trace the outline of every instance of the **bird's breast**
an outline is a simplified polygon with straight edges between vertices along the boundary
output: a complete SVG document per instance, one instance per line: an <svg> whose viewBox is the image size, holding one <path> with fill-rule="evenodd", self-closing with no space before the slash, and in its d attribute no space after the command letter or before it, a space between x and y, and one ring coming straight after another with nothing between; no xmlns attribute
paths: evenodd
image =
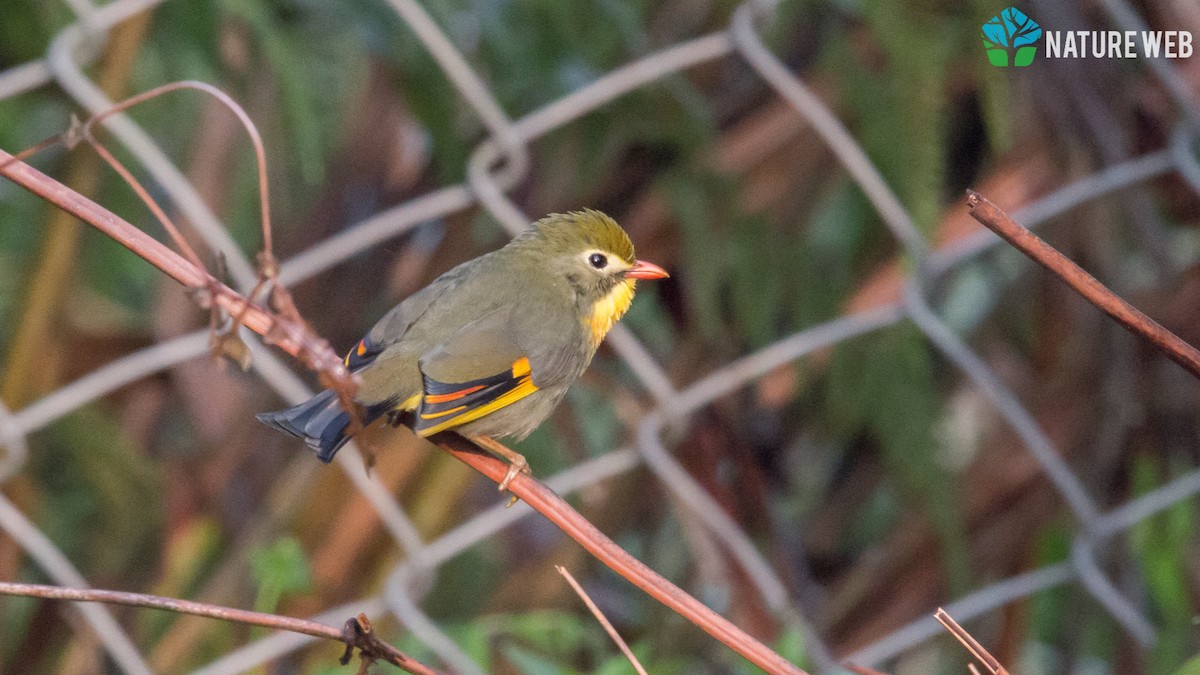
<svg viewBox="0 0 1200 675"><path fill-rule="evenodd" d="M585 329L590 341L590 347L594 351L615 323L624 315L631 305L635 291L635 280L627 279L619 282L608 293L593 304L590 313L585 314L584 323Z"/></svg>

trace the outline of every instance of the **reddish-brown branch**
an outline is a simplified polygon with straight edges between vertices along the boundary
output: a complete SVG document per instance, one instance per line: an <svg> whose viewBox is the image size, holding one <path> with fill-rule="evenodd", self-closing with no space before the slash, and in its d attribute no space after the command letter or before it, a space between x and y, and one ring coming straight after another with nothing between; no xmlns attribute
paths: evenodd
<svg viewBox="0 0 1200 675"><path fill-rule="evenodd" d="M212 294L209 299L231 315L242 318L243 324L275 345L319 371L349 378L340 358L321 340L309 333L306 327L293 321L280 321L269 311L251 302L193 265L171 249L91 200L23 162L11 161L12 156L0 149L0 173L17 184L103 232L183 285Z"/></svg>
<svg viewBox="0 0 1200 675"><path fill-rule="evenodd" d="M1026 228L1012 220L1006 213L977 192L967 190L967 203L972 217L996 233L1026 255L1055 274L1090 302L1108 314L1127 329L1148 340L1194 376L1200 379L1200 352L1195 348L1122 299L1069 259Z"/></svg>
<svg viewBox="0 0 1200 675"><path fill-rule="evenodd" d="M322 374L323 385L332 386L330 375L350 377L340 360L325 341L313 335L283 293L281 314L272 314L217 281L162 244L99 205L40 172L0 151L0 174L99 229L185 286L210 292L213 301L234 317L242 317L244 325ZM782 657L624 551L545 485L523 474L510 484L510 491L522 499L614 571L769 673L806 674ZM499 484L509 467L454 432L437 435L437 445Z"/></svg>
<svg viewBox="0 0 1200 675"><path fill-rule="evenodd" d="M768 673L786 673L800 675L804 672L764 645L626 552L600 531L551 489L528 475L519 474L509 485L510 491L552 522L604 564ZM497 483L503 479L508 469L507 464L487 454L468 440L452 432L446 432L430 438L441 448Z"/></svg>
<svg viewBox="0 0 1200 675"><path fill-rule="evenodd" d="M97 589L77 589L43 585L0 582L0 595L9 595L78 602L95 602L158 609L298 633L345 643L348 649L359 649L365 659L387 661L410 673L421 675L434 675L438 672L413 659L394 647L378 639L363 615L349 620L344 628L338 628L313 621L152 595Z"/></svg>

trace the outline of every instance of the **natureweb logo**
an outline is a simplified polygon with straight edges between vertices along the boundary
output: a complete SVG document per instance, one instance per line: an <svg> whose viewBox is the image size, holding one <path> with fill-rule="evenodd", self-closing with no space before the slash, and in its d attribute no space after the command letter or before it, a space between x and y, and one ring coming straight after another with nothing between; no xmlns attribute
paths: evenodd
<svg viewBox="0 0 1200 675"><path fill-rule="evenodd" d="M1031 64L1037 52L1037 47L1034 43L1043 35L1040 25L1015 7L1009 7L993 17L982 26L982 37L989 61L994 66L1007 67L1011 64L1016 67L1023 67Z"/></svg>

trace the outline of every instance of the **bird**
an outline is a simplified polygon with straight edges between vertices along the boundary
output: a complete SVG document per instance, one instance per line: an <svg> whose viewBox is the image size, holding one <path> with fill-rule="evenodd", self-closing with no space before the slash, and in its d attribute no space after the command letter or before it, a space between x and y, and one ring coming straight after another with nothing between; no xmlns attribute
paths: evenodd
<svg viewBox="0 0 1200 675"><path fill-rule="evenodd" d="M327 464L357 430L384 416L395 426L403 424L422 438L453 430L511 462L499 489L503 493L519 472L530 473L526 460L496 438L524 439L549 416L590 363L604 337L631 306L637 281L669 277L663 267L636 258L630 237L613 219L600 211L585 209L545 216L500 248L455 266L387 312L346 355L344 365L360 379L355 401L360 424L355 424L335 391L327 389L294 407L256 415L266 425L303 440Z"/></svg>

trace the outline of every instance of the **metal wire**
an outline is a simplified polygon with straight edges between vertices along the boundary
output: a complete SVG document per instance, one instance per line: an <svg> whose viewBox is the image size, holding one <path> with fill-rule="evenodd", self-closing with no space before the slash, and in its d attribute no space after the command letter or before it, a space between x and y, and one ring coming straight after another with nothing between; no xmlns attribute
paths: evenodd
<svg viewBox="0 0 1200 675"><path fill-rule="evenodd" d="M835 672L837 660L789 598L786 585L746 534L673 458L663 432L709 404L754 382L771 370L827 346L903 322L910 322L991 401L1017 434L1078 521L1071 559L995 583L945 606L962 622L1061 584L1077 582L1133 637L1145 645L1154 642L1155 626L1105 575L1099 560L1112 537L1200 491L1200 471L1191 472L1120 506L1102 512L1022 403L978 355L937 316L924 293L926 284L995 246L999 240L986 232L932 253L919 228L857 142L827 106L763 44L754 24L772 20L772 3L745 2L734 13L729 27L647 55L515 120L509 117L462 53L415 0L388 0L490 134L469 157L466 182L437 189L378 214L283 262L280 278L289 284L311 278L418 225L478 205L514 234L531 221L506 194L529 172L528 144L634 91L697 65L738 57L809 122L869 200L898 245L916 265L902 299L872 310L816 325L700 377L687 387L678 388L632 332L620 326L609 339L617 354L654 400L655 408L636 428L636 444L577 465L547 480L554 489L567 493L618 477L639 466L649 467L664 489L722 544L753 581L767 606L804 631L809 652L822 672ZM526 506L488 509L434 540L425 542L388 490L364 472L352 446L339 463L374 508L406 560L394 569L382 595L330 610L321 616L334 622L360 610L374 616L390 611L444 661L462 672L483 672L424 612L420 602L442 564L532 513ZM199 332L169 340L121 358L14 412L0 405L0 482L20 471L27 461L29 435L124 385L207 353L207 335ZM1200 193L1200 171L1195 152L1197 99L1173 67L1152 59L1147 65L1172 96L1183 119L1166 148L1113 165L1052 193L1013 215L1033 227L1084 203L1173 171ZM95 51L87 41L161 0L118 0L97 8L86 2L71 2L79 19L49 42L46 58L0 72L0 99L14 97L53 82L93 113L110 105L82 69ZM159 183L212 249L223 252L237 284L245 290L255 279L253 264L154 141L123 115L109 119L107 127ZM64 585L87 584L67 559L12 503L0 497L0 523L45 573ZM230 652L198 671L208 675L244 671L301 648L312 638L281 633ZM125 672L149 672L143 658L105 608L89 604L80 609L98 640ZM933 618L923 618L843 658L875 667L941 632ZM296 402L312 393L275 355L250 338L258 376L284 399ZM1103 7L1122 25L1144 23L1125 0L1104 0Z"/></svg>

